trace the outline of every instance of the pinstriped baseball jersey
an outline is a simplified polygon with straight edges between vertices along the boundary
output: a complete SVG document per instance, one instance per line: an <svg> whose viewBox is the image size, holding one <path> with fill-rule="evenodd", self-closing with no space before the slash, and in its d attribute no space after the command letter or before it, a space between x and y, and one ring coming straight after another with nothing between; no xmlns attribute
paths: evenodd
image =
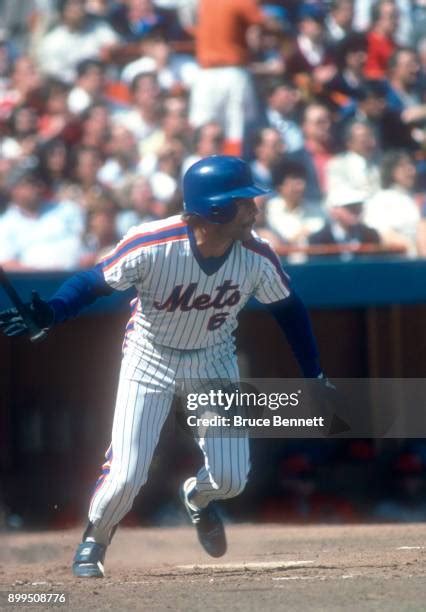
<svg viewBox="0 0 426 612"><path fill-rule="evenodd" d="M103 273L107 283L115 289L124 290L132 286L136 288L138 295L126 333L126 343L132 343L144 339L154 343L172 348L189 350L203 348L227 342L237 326L237 315L252 295L263 303L272 303L286 298L290 294L288 278L282 270L278 258L267 243L254 235L246 242L235 241L222 258L204 258L200 256L190 227L178 215L164 220L143 224L133 228L117 246L102 262Z"/></svg>

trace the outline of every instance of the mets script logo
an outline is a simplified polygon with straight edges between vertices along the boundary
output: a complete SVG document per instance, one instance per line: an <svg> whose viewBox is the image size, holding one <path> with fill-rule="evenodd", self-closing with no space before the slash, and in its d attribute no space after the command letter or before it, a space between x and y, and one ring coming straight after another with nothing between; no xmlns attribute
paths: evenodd
<svg viewBox="0 0 426 612"><path fill-rule="evenodd" d="M198 283L190 283L185 289L183 284L176 286L164 302L154 301L154 307L158 310L162 310L172 313L178 311L186 312L194 309L200 311L206 310L212 308L221 310L228 306L234 306L239 303L241 296L238 284L232 284L232 280L225 280L222 285L216 287L214 296L206 294L195 295ZM211 331L219 328L223 324L230 313L221 312L214 315L209 319L207 327Z"/></svg>

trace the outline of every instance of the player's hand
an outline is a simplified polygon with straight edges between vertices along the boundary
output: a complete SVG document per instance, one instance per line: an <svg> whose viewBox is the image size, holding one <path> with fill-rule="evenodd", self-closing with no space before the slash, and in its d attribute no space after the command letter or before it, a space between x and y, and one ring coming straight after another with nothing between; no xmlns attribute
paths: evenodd
<svg viewBox="0 0 426 612"><path fill-rule="evenodd" d="M54 323L54 313L52 308L48 303L41 299L36 291L33 291L31 302L27 303L26 306L35 324L41 329L48 329ZM15 307L6 310L0 311L0 329L5 335L10 337L26 335L30 332L27 326Z"/></svg>
<svg viewBox="0 0 426 612"><path fill-rule="evenodd" d="M342 417L345 413L342 409L344 404L344 400L334 384L323 373L315 379L309 379L308 387L311 398L313 415L317 416L321 416L325 418L327 425L326 435L332 436L338 434L347 433L352 429L346 421L344 416Z"/></svg>

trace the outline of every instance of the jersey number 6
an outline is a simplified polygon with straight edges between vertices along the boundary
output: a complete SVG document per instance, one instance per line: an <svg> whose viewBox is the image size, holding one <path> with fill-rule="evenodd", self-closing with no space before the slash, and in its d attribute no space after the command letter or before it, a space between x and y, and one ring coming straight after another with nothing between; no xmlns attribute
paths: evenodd
<svg viewBox="0 0 426 612"><path fill-rule="evenodd" d="M221 327L230 313L217 313L210 318L208 322L207 328L210 332L211 331L215 330Z"/></svg>

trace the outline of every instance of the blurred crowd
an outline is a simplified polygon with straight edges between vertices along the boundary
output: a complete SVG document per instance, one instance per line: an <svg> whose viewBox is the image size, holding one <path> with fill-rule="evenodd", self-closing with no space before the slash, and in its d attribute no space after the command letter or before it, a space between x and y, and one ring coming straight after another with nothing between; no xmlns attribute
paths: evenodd
<svg viewBox="0 0 426 612"><path fill-rule="evenodd" d="M221 509L228 522L248 522L294 524L405 523L425 522L426 518L426 443L420 439L376 441L370 439L338 440L286 440L286 444L269 439L252 441L253 466L249 484L242 496L227 502ZM38 527L60 529L74 527L80 524L85 511L86 497L93 485L93 465L81 462L76 476L76 464L70 461L69 434L63 446L56 442L55 451L33 447L38 443L33 439L32 452L22 452L20 465L4 483L4 490L0 489L0 532ZM168 449L174 449L173 460L156 457L152 469L158 478L150 480L121 524L128 527L145 526L169 526L182 524L186 519L176 493L179 483L197 464L198 456L188 441L167 438ZM31 465L32 479L27 477ZM60 473L68 477L54 477ZM26 445L31 441L27 434Z"/></svg>
<svg viewBox="0 0 426 612"><path fill-rule="evenodd" d="M377 442L366 438L322 445L298 441L294 448L288 447L278 455L271 473L267 475L268 481L264 491L264 497L257 508L257 519L263 522L303 523L342 523L366 521L389 522L409 522L424 521L426 517L425 493L426 489L426 446L424 440L413 440L399 441L395 444L381 446Z"/></svg>
<svg viewBox="0 0 426 612"><path fill-rule="evenodd" d="M250 161L256 180L271 190L271 196L260 200L257 232L293 261L335 255L345 259L378 253L396 253L409 257L426 256L426 0L266 0L123 0L30 0L22 4L8 0L0 4L0 263L9 270L74 269L93 265L134 225L178 213L182 210L181 180L184 172L201 157L219 153L240 155Z"/></svg>

